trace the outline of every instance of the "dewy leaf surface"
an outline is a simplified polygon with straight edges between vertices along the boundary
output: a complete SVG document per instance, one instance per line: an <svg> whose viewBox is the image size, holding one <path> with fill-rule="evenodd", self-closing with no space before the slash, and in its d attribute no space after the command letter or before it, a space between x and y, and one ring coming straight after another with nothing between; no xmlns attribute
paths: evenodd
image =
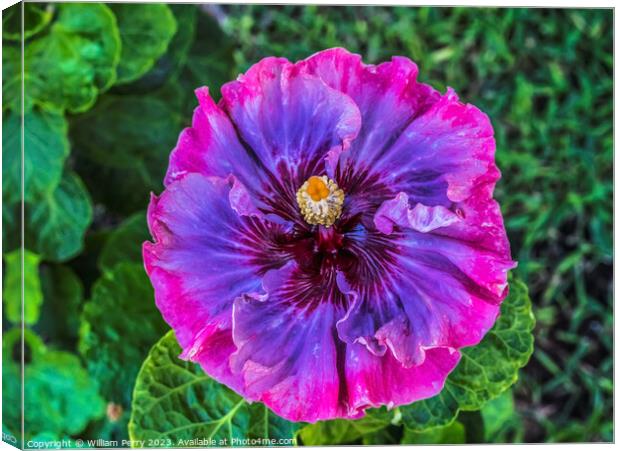
<svg viewBox="0 0 620 451"><path fill-rule="evenodd" d="M109 5L117 18L122 45L121 59L117 69L117 77L116 84L128 83L139 78L151 69L158 58L164 54L177 28L175 18L168 6L162 3L158 4L125 4L120 3Z"/></svg>
<svg viewBox="0 0 620 451"><path fill-rule="evenodd" d="M194 446L241 445L247 440L251 444L265 443L277 444L278 439L285 439L290 446L298 425L277 417L260 403L250 405L234 392L210 378L194 363L180 360L177 356L182 352L171 330L152 348L138 375L133 396L132 415L129 426L130 437L134 440L159 440L172 446ZM203 439L204 443L192 443L192 439Z"/></svg>
<svg viewBox="0 0 620 451"><path fill-rule="evenodd" d="M527 363L533 351L533 338L532 331L535 322L526 285L510 276L510 293L501 305L501 314L493 328L477 346L463 349L461 362L448 378L444 388L437 396L399 408L403 424L413 432L420 432L434 427L445 426L452 422L460 410L478 410L488 401L496 397L515 383L518 377L518 370Z"/></svg>
<svg viewBox="0 0 620 451"><path fill-rule="evenodd" d="M53 105L60 109L67 109L72 112L83 112L93 105L99 93L109 88L116 80L116 67L120 59L121 45L116 19L110 9L103 3L58 3L58 17L47 34L29 43L24 54L26 79L25 92L35 90L40 98L36 99L38 103Z"/></svg>
<svg viewBox="0 0 620 451"><path fill-rule="evenodd" d="M130 406L133 385L141 364L151 347L167 329L163 320L153 301L153 290L142 264L123 262L107 272L95 283L90 300L85 303L81 318L79 345L79 350L86 362L89 373L99 382L102 395L109 401L120 404L126 409Z"/></svg>
<svg viewBox="0 0 620 451"><path fill-rule="evenodd" d="M24 115L24 197L26 202L36 201L43 196L52 192L60 183L64 162L69 153L69 145L67 135L67 124L63 115L59 112L51 110L34 109ZM5 113L3 120L3 202L17 203L20 199L22 149L21 148L21 119L18 114L10 113Z"/></svg>
<svg viewBox="0 0 620 451"><path fill-rule="evenodd" d="M85 232L92 220L93 213L89 194L77 174L69 172L64 174L59 185L55 190L39 201L26 205L25 242L26 247L34 250L46 259L56 261L64 261L78 253L83 245L83 237Z"/></svg>

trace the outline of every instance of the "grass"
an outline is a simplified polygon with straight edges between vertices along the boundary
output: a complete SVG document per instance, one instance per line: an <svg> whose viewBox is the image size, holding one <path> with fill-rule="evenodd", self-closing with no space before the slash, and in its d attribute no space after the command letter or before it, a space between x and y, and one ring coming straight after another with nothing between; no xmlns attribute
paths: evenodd
<svg viewBox="0 0 620 451"><path fill-rule="evenodd" d="M342 46L363 55L366 62L380 62L394 55L407 55L420 65L420 79L441 90L451 85L465 102L473 103L489 114L496 130L498 164L504 175L495 192L502 207L519 276L529 285L537 316L536 351L515 389L517 408L524 422L524 441L608 441L613 439L612 406L612 267L613 125L612 74L613 18L611 9L517 9L348 7L231 5L207 7L228 33L235 45L233 76L266 55L280 55L296 60L327 47Z"/></svg>

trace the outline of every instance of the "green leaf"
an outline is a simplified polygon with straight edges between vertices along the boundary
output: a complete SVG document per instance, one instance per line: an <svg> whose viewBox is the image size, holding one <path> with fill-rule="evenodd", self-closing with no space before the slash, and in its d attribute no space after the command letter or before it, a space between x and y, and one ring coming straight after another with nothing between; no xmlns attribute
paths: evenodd
<svg viewBox="0 0 620 451"><path fill-rule="evenodd" d="M5 201L2 206L2 253L4 254L12 251L20 247L21 239L21 204L8 205Z"/></svg>
<svg viewBox="0 0 620 451"><path fill-rule="evenodd" d="M78 159L78 171L83 175L88 186L97 201L105 204L110 210L126 214L141 210L147 205L151 191L159 192L163 187L162 183L168 163L169 155L175 145L182 126L179 116L175 114L165 102L154 97L134 96L104 96L94 109L83 115L78 116L71 124L70 133Z"/></svg>
<svg viewBox="0 0 620 451"><path fill-rule="evenodd" d="M461 410L458 415L456 421L462 424L465 430L465 441L468 443L484 443L484 422L480 410L470 411Z"/></svg>
<svg viewBox="0 0 620 451"><path fill-rule="evenodd" d="M2 253L5 254L14 250L20 247L21 239L21 204L8 205L6 202L2 204Z"/></svg>
<svg viewBox="0 0 620 451"><path fill-rule="evenodd" d="M107 90L114 82L121 49L120 38L114 15L106 5L101 3L58 3L58 17L47 34L29 43L25 51L26 92L33 90L39 94L37 98L38 103L50 104L60 109L68 109L72 112L85 111L93 105L99 92Z"/></svg>
<svg viewBox="0 0 620 451"><path fill-rule="evenodd" d="M466 436L464 425L457 421L454 421L448 426L433 428L423 432L414 432L406 428L401 443L404 444L427 444L431 445L438 444L464 444Z"/></svg>
<svg viewBox="0 0 620 451"><path fill-rule="evenodd" d="M501 443L500 436L504 432L511 422L518 421L518 417L515 412L515 409L512 390L505 390L501 395L485 404L481 411L484 427L484 438L486 443Z"/></svg>
<svg viewBox="0 0 620 451"><path fill-rule="evenodd" d="M91 420L99 418L104 414L105 404L98 394L96 384L91 381L76 355L65 352L46 348L40 338L30 330L24 329L24 338L26 351L24 373L24 400L25 430L28 438L41 433L59 436L79 434ZM21 373L20 362L14 359L14 348L20 345L21 329L13 329L3 335L3 404L13 401L17 407L20 402L20 389ZM10 430L19 430L19 409L15 408L6 412L3 419Z"/></svg>
<svg viewBox="0 0 620 451"><path fill-rule="evenodd" d="M109 5L117 18L122 45L121 59L117 69L117 84L127 83L139 78L151 69L156 61L165 53L169 43L176 31L177 25L173 14L168 6L164 4L123 4L119 3Z"/></svg>
<svg viewBox="0 0 620 451"><path fill-rule="evenodd" d="M132 388L141 363L147 355L150 347L168 329L155 305L153 290L142 264L129 263L119 263L113 270L106 272L94 285L91 298L85 304L82 312L78 347L87 364L88 371L100 384L102 394L106 400L122 405L126 410L130 405Z"/></svg>
<svg viewBox="0 0 620 451"><path fill-rule="evenodd" d="M185 92L192 94L197 87L208 86L210 94L215 100L219 99L221 86L236 76L230 68L234 67L233 54L235 43L223 32L215 19L206 13L199 11L196 29L196 37L189 53L186 64L179 78ZM197 103L194 95L188 95L184 109L187 114L191 114Z"/></svg>
<svg viewBox="0 0 620 451"><path fill-rule="evenodd" d="M64 174L59 185L55 190L40 201L26 206L25 243L26 247L35 251L40 254L46 259L56 261L64 261L78 253L83 245L83 237L85 232L92 220L93 213L89 194L78 176L71 172Z"/></svg>
<svg viewBox="0 0 620 451"><path fill-rule="evenodd" d="M3 44L2 49L2 95L3 93L2 107L3 115L6 110L11 109L19 115L22 111L21 98L22 91L21 87L22 83L21 68L21 53L19 48ZM28 101L28 97L25 98L25 112L32 106Z"/></svg>
<svg viewBox="0 0 620 451"><path fill-rule="evenodd" d="M141 211L128 218L115 229L111 234L104 245L98 260L98 267L103 271L112 269L115 265L123 261L140 263L142 260L142 243L150 238L146 221L146 211Z"/></svg>
<svg viewBox="0 0 620 451"><path fill-rule="evenodd" d="M64 162L69 153L69 145L67 137L67 124L64 117L61 113L49 110L34 109L24 115L24 198L26 202L35 201L52 192L60 182ZM3 201L10 203L18 202L21 198L21 165L22 161L21 142L21 119L18 114L7 113L3 120Z"/></svg>
<svg viewBox="0 0 620 451"><path fill-rule="evenodd" d="M294 444L295 436L301 424L288 421L278 416L274 413L262 403L258 402L249 405L246 403L250 415L249 428L247 435L248 442L244 445L257 445L261 444L268 445L290 445ZM286 443L277 443L268 441L288 440ZM265 443L263 440L269 440ZM224 389L222 385L219 386Z"/></svg>
<svg viewBox="0 0 620 451"><path fill-rule="evenodd" d="M4 278L3 296L5 317L11 322L17 324L21 324L22 314L22 271L21 260L22 252L18 249L4 256L6 272ZM39 275L39 264L41 259L39 255L33 253L25 250L23 255L24 259L24 320L25 324L30 325L35 324L39 318L41 305L43 301L43 297Z"/></svg>
<svg viewBox="0 0 620 451"><path fill-rule="evenodd" d="M533 351L533 339L532 330L535 322L531 309L531 302L527 293L527 287L521 282L510 276L510 293L501 306L501 314L493 328L477 346L463 349L461 361L455 370L449 375L444 388L438 396L398 408L402 415L402 423L413 432L420 432L432 428L450 424L461 410L471 411L480 409L486 402L496 397L515 383L518 377L518 370L527 363Z"/></svg>
<svg viewBox="0 0 620 451"><path fill-rule="evenodd" d="M124 217L144 209L148 205L151 192L161 192L163 188L163 180L166 169L155 162L147 161L142 162L139 168L115 168L103 166L82 155L78 155L76 169L84 179L84 181L96 204L103 204L108 211Z"/></svg>
<svg viewBox="0 0 620 451"><path fill-rule="evenodd" d="M164 102L152 97L124 96L105 96L93 110L76 118L71 127L71 137L80 153L101 165L117 168L131 168L137 171L149 169L155 167L165 170L169 154L176 142L180 126L179 118L167 106Z"/></svg>
<svg viewBox="0 0 620 451"><path fill-rule="evenodd" d="M148 73L135 82L125 86L121 86L117 89L122 92L133 93L147 93L161 87L178 76L187 59L189 50L195 37L198 5L192 4L170 4L169 7L173 14L177 24L177 29L175 34L169 44L165 54L161 56Z"/></svg>
<svg viewBox="0 0 620 451"><path fill-rule="evenodd" d="M26 40L40 32L52 21L54 4L50 4L23 2L19 2L6 9L2 13L2 38L7 40L18 41L22 41L22 21L21 6L24 5L24 28L23 39Z"/></svg>
<svg viewBox="0 0 620 451"><path fill-rule="evenodd" d="M157 440L160 446L218 446L270 444L292 444L297 425L277 417L260 403L248 404L237 394L207 376L198 365L178 358L181 350L171 330L152 348L138 375L133 396L129 433L132 440ZM192 442L199 438L203 442Z"/></svg>
<svg viewBox="0 0 620 451"><path fill-rule="evenodd" d="M305 446L318 446L351 443L363 436L353 425L353 421L347 420L332 420L319 422L305 426L299 431L299 436Z"/></svg>
<svg viewBox="0 0 620 451"><path fill-rule="evenodd" d="M400 444L402 436L403 427L401 426L389 425L389 426L374 432L370 433L364 434L362 438L362 445L391 445Z"/></svg>
<svg viewBox="0 0 620 451"><path fill-rule="evenodd" d="M385 408L369 410L364 418L357 420L340 420L320 421L313 424L309 424L305 426L299 431L299 435L304 445L313 446L317 446L350 443L354 442L367 434L371 434L390 426L393 415Z"/></svg>
<svg viewBox="0 0 620 451"><path fill-rule="evenodd" d="M44 337L53 337L55 343L62 343L69 347L78 338L80 308L83 298L83 289L82 282L68 266L55 264L43 264L39 269L44 302L41 311L41 318L34 328L37 333Z"/></svg>

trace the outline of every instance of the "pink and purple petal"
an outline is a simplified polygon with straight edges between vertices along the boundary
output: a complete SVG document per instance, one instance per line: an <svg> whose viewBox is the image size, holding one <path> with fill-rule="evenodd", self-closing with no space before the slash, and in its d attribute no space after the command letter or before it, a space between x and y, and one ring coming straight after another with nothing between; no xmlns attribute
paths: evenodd
<svg viewBox="0 0 620 451"><path fill-rule="evenodd" d="M204 87L196 90L196 95L200 105L195 109L192 121L192 126L184 129L180 135L176 146L170 156L169 166L164 181L166 186L189 173L197 173L206 176L216 176L225 178L232 174L236 175L247 187L253 187L256 180L260 180L261 173L255 161L252 160L239 140L233 124L229 119L224 111L218 107L210 96L208 88Z"/></svg>
<svg viewBox="0 0 620 451"><path fill-rule="evenodd" d="M143 251L145 266L154 287L156 304L167 322L174 330L186 358L200 362L208 373L234 387L238 386L227 365L228 356L235 350L231 337L232 306L234 299L244 293L255 291L261 287L260 269L282 265L282 256L276 243L284 231L281 226L272 224L257 216L242 216L233 208L240 203L233 197L231 202L232 187L239 182L215 177L205 177L199 174L188 174L170 184L159 197L152 197L148 212L148 224L155 243L144 243Z"/></svg>
<svg viewBox="0 0 620 451"><path fill-rule="evenodd" d="M474 106L461 103L453 91L448 88L448 93L444 95L422 115L414 120L387 151L378 155L372 162L374 170L388 174L387 182L396 190L407 192L413 201L431 206L463 201L471 195L473 189L482 179L489 180L488 173L497 176L491 181L496 181L499 175L494 163L495 144L493 128L487 116ZM441 196L437 197L437 186L442 186Z"/></svg>
<svg viewBox="0 0 620 451"><path fill-rule="evenodd" d="M386 406L390 408L401 405L405 405L434 396L443 389L447 377L460 361L460 353L446 348L436 348L427 350L424 362L417 366L406 368L389 353L381 358L371 353L361 344L347 345L346 372L349 406L355 411L362 411L367 408Z"/></svg>
<svg viewBox="0 0 620 451"><path fill-rule="evenodd" d="M344 390L344 344L337 339L334 325L344 311L341 302L342 294L338 292L333 281L321 279L300 269L297 265L291 263L279 270L270 271L263 280L265 294L249 294L235 300L233 316L233 338L238 350L231 356L231 369L236 374L241 374L245 384L242 392L249 399L262 401L277 414L291 421L306 421L311 422L339 417L357 417L359 413L349 412Z"/></svg>
<svg viewBox="0 0 620 451"><path fill-rule="evenodd" d="M297 190L310 176L325 173L325 159L344 151L358 134L361 121L358 107L350 97L328 86L318 78L298 72L293 64L282 58L265 58L236 80L222 86L222 107L228 113L247 152L261 169L262 175L260 179L265 197L264 202L270 205L272 211L288 220L304 225L298 212L295 196Z"/></svg>
<svg viewBox="0 0 620 451"><path fill-rule="evenodd" d="M417 81L418 66L406 57L393 57L391 61L376 65L368 65L363 63L360 56L341 48L334 48L317 53L296 64L300 71L318 77L331 87L346 94L352 98L360 109L362 120L362 126L354 148L351 152L351 158L360 162L369 160L378 152L390 145L410 122L429 108L439 97L439 93L429 86Z"/></svg>
<svg viewBox="0 0 620 451"><path fill-rule="evenodd" d="M360 282L360 276L340 283L344 291L349 293L351 301L347 315L338 325L340 337L348 343L364 344L371 353L382 356L387 348L404 367L416 366L424 361L424 349L439 347L456 349L477 344L494 323L499 312L499 305L507 293L507 272L515 266L508 251L502 247L489 250L474 241L454 239L462 230L490 228L490 224L477 224L440 206L432 207L417 204L411 208L406 193L399 193L395 198L384 202L375 215L374 221L378 231L351 237L359 248L371 250L381 241L368 239L378 233L391 236L390 247L380 246L393 257L383 267L384 274L374 284ZM495 230L504 230L501 222L494 224ZM486 197L486 203L492 203L492 198Z"/></svg>

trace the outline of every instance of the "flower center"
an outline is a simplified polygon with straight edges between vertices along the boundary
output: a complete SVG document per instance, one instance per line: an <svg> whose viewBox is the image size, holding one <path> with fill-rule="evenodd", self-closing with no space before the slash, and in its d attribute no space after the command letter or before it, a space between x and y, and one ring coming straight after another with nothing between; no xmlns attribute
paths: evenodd
<svg viewBox="0 0 620 451"><path fill-rule="evenodd" d="M313 225L322 225L329 228L340 217L344 200L344 192L337 185L334 181L325 176L311 176L299 189L296 195L299 208L306 222Z"/></svg>

